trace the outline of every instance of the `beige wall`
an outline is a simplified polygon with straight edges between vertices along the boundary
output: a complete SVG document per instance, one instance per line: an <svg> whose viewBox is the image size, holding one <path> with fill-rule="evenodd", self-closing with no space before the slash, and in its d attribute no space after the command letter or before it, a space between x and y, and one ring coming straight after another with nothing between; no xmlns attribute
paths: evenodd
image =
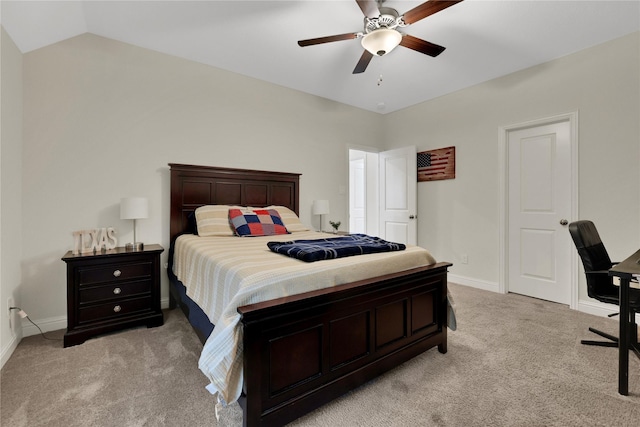
<svg viewBox="0 0 640 427"><path fill-rule="evenodd" d="M438 259L454 262L452 273L491 285L497 285L499 278L500 210L498 142L499 127L576 111L579 115L579 219L594 219L613 258L624 259L640 246L640 177L638 164L640 159L640 32L616 40L399 111L385 117L386 128L392 131L388 138L388 148L415 144L419 151L456 145L456 180L418 183L419 216L419 244L432 250ZM586 298L586 284L580 276L580 298ZM463 265L460 259L463 253L468 254L469 264Z"/></svg>
<svg viewBox="0 0 640 427"><path fill-rule="evenodd" d="M346 223L346 195L339 194L340 185L347 183L347 144L368 145L377 138L376 114L218 69L89 34L85 34L24 55L24 246L22 294L26 311L47 326L66 325L65 265L60 259L73 245L72 231L87 228L114 226L121 244L132 240L132 222L119 220L120 197L135 195L149 197L150 218L138 221L137 236L142 242L169 245L169 162L297 172L301 174L301 219L306 223L318 227L318 218L311 218L311 203L314 198L330 199L332 213L324 217ZM163 299L168 296L166 279L163 274Z"/></svg>
<svg viewBox="0 0 640 427"><path fill-rule="evenodd" d="M18 324L18 315L12 314L14 328L10 328L6 312L8 298L12 297L16 305L22 304L19 289L21 284L22 228L22 190L21 186L22 154L22 55L4 29L0 29L1 54L0 59L0 116L2 120L0 138L0 303L3 311L0 317L0 340L1 366L5 363L21 337L22 331Z"/></svg>
<svg viewBox="0 0 640 427"><path fill-rule="evenodd" d="M169 162L302 172L301 220L317 226L309 211L313 198L330 199L332 214L325 217L347 223L347 196L338 193L347 182L347 146L379 145L383 149L416 144L419 150L453 145L457 147L457 179L419 184L419 244L430 249L438 259L454 261L453 274L493 285L498 281L499 216L498 127L572 111L579 111L580 167L580 217L596 219L614 258L622 257L639 247L640 179L637 167L639 156L639 33L597 47L383 116L181 59L87 34L21 56L14 48L3 52L3 110L6 57L15 71L12 83L24 88L24 134L13 128L23 159L13 165L12 180L22 179L22 194L4 195L4 167L2 204L22 197L22 235L5 244L5 209L2 218L2 293L17 291L27 312L47 330L66 326L65 265L60 259L73 245L71 232L82 228L114 226L121 244L131 240L131 222L119 220L118 202L122 196L142 195L150 199L150 219L138 221L138 240L168 246ZM12 252L12 266L21 260L23 269L17 271L20 289L9 288L4 282L7 245L23 245L21 258ZM469 265L460 264L460 254L469 254ZM18 105L23 99L18 93L8 103ZM3 114L3 167L6 118ZM168 294L163 282L163 299Z"/></svg>

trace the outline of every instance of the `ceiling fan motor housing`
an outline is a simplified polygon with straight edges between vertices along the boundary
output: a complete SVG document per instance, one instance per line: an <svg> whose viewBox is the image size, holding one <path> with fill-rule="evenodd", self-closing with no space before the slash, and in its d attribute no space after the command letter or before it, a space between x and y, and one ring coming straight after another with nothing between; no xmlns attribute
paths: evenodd
<svg viewBox="0 0 640 427"><path fill-rule="evenodd" d="M401 42L402 34L395 29L402 24L398 13L395 9L384 7L379 8L380 14L378 17L372 18L365 17L365 34L361 42L362 46L371 53L378 56L382 56L394 49Z"/></svg>
<svg viewBox="0 0 640 427"><path fill-rule="evenodd" d="M373 18L364 17L365 25L365 33L369 33L376 30L381 28L385 28L394 29L399 26L403 26L399 14L395 9L386 7L380 7L380 16Z"/></svg>

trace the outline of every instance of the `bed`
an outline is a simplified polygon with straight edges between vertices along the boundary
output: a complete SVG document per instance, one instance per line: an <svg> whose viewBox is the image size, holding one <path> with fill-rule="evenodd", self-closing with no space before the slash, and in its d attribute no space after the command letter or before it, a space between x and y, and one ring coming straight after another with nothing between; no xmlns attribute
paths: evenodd
<svg viewBox="0 0 640 427"><path fill-rule="evenodd" d="M451 263L435 262L415 267L398 258L391 262L400 270L390 272L372 267L379 264L375 254L314 263L321 267L306 267L298 272L301 276L314 268L323 270L335 264L339 284L296 293L290 292L302 278L294 275L291 280L282 280L282 287L291 287L281 296L267 294L265 299L254 299L231 309L238 317L241 381L238 401L243 411L244 426L283 425L309 412L435 346L442 354L447 352L447 270ZM206 359L205 352L225 323L221 319L215 334L213 322L206 313L213 313L210 307L201 307L193 301L193 289L187 290L173 270L174 256L184 253L184 242L194 241L197 246L199 237L194 236L194 212L198 207L211 205L248 206L258 207L281 206L299 215L299 174L176 164L170 164L171 172L170 248L169 252L170 308L180 307L204 345L201 362ZM373 262L365 269L376 276L350 281L351 275L342 273L359 262ZM237 238L228 248L241 241L250 241L255 247L261 238ZM305 263L296 260L286 261L283 255L269 254L282 263ZM309 231L277 237L308 236ZM176 240L182 244L176 252Z"/></svg>

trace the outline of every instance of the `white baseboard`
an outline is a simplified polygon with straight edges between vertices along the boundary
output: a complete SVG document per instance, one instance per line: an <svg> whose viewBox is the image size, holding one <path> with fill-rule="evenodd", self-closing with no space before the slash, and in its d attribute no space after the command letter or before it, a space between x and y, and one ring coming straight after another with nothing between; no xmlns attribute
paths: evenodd
<svg viewBox="0 0 640 427"><path fill-rule="evenodd" d="M457 284L459 284L471 287L498 293L499 291L499 287L498 283L490 282L482 280L467 277L454 274L448 273L448 281Z"/></svg>
<svg viewBox="0 0 640 427"><path fill-rule="evenodd" d="M22 335L13 337L9 344L3 348L0 355L2 367L5 364L19 343L22 337L25 337L39 334L40 332L33 324L26 319L22 319ZM452 274L448 274L448 280L453 283L489 291L499 293L499 287L497 283ZM603 317L618 311L618 307L614 305L605 304L589 300L582 300L578 302L578 311ZM66 316L59 316L46 319L38 319L33 321L45 332L66 329L67 325L67 320ZM169 306L169 297L161 298L161 308L166 310ZM640 314L638 314L635 319L640 325Z"/></svg>
<svg viewBox="0 0 640 427"><path fill-rule="evenodd" d="M53 331L67 328L67 317L66 316L60 316L42 319L31 319L45 332ZM22 319L22 336L25 337L39 334L40 332L35 325L34 325L26 319ZM161 299L161 308L166 310L169 306L169 298L167 297Z"/></svg>
<svg viewBox="0 0 640 427"><path fill-rule="evenodd" d="M618 306L601 303L597 301L589 300L579 300L577 308L578 311L602 317L606 317L608 315L619 311Z"/></svg>
<svg viewBox="0 0 640 427"><path fill-rule="evenodd" d="M38 325L43 332L47 332L54 331L62 329L66 329L67 325L67 319L66 315L42 319L31 319L34 323ZM26 318L22 320L22 333L23 337L26 337L40 334L40 332L36 326L30 322Z"/></svg>
<svg viewBox="0 0 640 427"><path fill-rule="evenodd" d="M18 335L12 337L11 341L6 346L0 350L0 369L7 362L17 347L23 337L26 337L40 334L40 330L32 323L27 319L20 319L21 321L20 327ZM67 325L67 315L41 319L31 319L44 333L57 330L66 329ZM166 310L169 306L169 297L161 299L161 308Z"/></svg>
<svg viewBox="0 0 640 427"><path fill-rule="evenodd" d="M579 300L577 309L578 311L602 317L606 317L611 314L619 312L619 307L616 305L601 303L597 301L591 300ZM640 313L636 313L636 323L640 324ZM615 319L619 319L619 315L612 318Z"/></svg>
<svg viewBox="0 0 640 427"><path fill-rule="evenodd" d="M0 357L0 368L4 366L17 347L18 343L20 342L21 338L20 336L13 336L8 344L1 350Z"/></svg>
<svg viewBox="0 0 640 427"><path fill-rule="evenodd" d="M620 308L616 305L607 304L592 300L580 300L577 307L577 311L586 313L602 317L607 317L609 314L618 312ZM452 283L463 285L484 290L500 293L498 283L495 283L471 278L448 273L448 281ZM640 313L636 313L636 322L640 325Z"/></svg>

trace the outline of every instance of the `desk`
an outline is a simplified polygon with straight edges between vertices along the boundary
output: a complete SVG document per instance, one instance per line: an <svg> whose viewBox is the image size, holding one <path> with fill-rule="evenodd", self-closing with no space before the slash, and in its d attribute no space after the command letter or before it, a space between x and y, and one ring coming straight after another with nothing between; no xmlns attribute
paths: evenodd
<svg viewBox="0 0 640 427"><path fill-rule="evenodd" d="M630 315L636 315L630 308L630 282L634 277L640 275L640 250L639 250L622 262L609 269L609 276L616 276L620 278L620 290L619 305L620 309L619 342L619 394L628 395L628 378L629 350L633 349L636 353L640 355L640 350L637 341L637 329L633 334L634 339L631 343L630 334L630 326L636 323L631 321Z"/></svg>

